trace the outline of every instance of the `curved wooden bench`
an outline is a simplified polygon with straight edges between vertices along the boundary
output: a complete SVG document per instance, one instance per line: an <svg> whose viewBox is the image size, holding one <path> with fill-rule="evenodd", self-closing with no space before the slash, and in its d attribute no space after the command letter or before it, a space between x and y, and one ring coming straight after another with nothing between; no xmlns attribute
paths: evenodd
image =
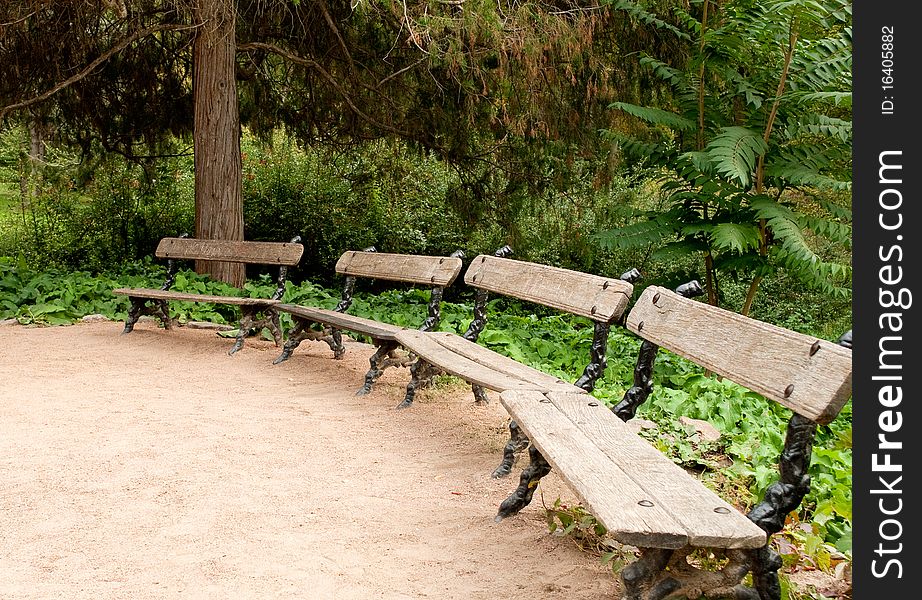
<svg viewBox="0 0 922 600"><path fill-rule="evenodd" d="M779 600L780 590L777 574L782 562L767 542L769 537L781 530L788 514L797 508L810 488L808 471L816 427L833 420L851 395L852 372L850 331L837 345L689 299L662 287L648 286L626 318L627 327L643 339L634 374L634 384L611 411L585 395L510 389L501 393L501 401L531 441L530 464L523 470L517 490L501 504L497 520L513 515L529 503L541 477L555 467L613 538L640 548L640 559L622 570L627 599L648 600L677 597L729 597L750 600ZM763 500L745 515L727 504L624 425L651 393L655 358L660 345L795 411L788 424L784 448L779 460L779 481L767 488ZM713 572L692 566L686 556L698 547L720 551L727 560L723 567ZM752 572L753 589L740 583L745 575Z"/></svg>
<svg viewBox="0 0 922 600"><path fill-rule="evenodd" d="M357 395L369 394L375 382L388 367L408 366L412 359L397 352L399 344L395 337L402 327L345 314L351 305L357 277L370 278L420 285L431 286L428 316L419 328L425 331L435 329L440 319L440 307L443 289L454 281L461 269L463 253L459 251L447 257L378 253L373 247L362 251L347 251L337 260L336 272L346 277L342 301L332 310L286 304L276 305L275 310L290 313L295 323L281 354L273 364L286 361L303 340L321 340L329 345L336 359L341 358L345 352L340 331L345 330L368 336L376 347L376 352L369 358L370 368L366 374L363 386L357 391ZM320 331L311 328L316 324L320 326Z"/></svg>
<svg viewBox="0 0 922 600"><path fill-rule="evenodd" d="M168 259L167 278L161 289L139 288L119 288L112 291L116 294L128 296L131 303L122 333L130 333L140 316L145 314L159 317L165 329L170 329L172 325L168 308L168 301L185 301L232 305L239 306L242 314L238 327L238 334L229 354L233 354L242 347L246 336L265 327L271 331L277 346L282 342L281 326L276 308L283 296L288 267L298 264L303 252L299 236L286 243L268 242L209 240L181 237L161 239L155 252L155 257ZM178 260L198 260L255 264L279 265L277 288L271 298L248 298L232 296L223 296L172 291Z"/></svg>
<svg viewBox="0 0 922 600"><path fill-rule="evenodd" d="M471 382L476 402L487 402L484 388L496 391L510 390L583 394L591 391L606 367L605 356L610 325L620 318L627 306L633 290L632 281L640 275L634 269L617 278L610 278L544 265L505 258L512 250L505 246L493 256L481 255L474 259L465 274L465 282L478 290L472 322L464 336L441 332L399 332L396 339L420 358L411 367L412 376L404 399L397 408L410 407L421 383L436 372L446 372ZM486 305L490 291L588 318L594 322L594 336L589 352L589 363L579 378L572 384L527 366L477 344L476 340L486 324ZM528 446L528 441L514 418L509 424L510 438L503 451L503 460L493 473L493 477L502 477L510 472L517 453Z"/></svg>

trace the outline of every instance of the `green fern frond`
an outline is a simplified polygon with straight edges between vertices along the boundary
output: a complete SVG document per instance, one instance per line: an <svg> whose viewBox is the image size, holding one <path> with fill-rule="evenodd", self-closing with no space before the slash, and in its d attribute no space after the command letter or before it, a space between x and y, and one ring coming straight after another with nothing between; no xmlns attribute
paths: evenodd
<svg viewBox="0 0 922 600"><path fill-rule="evenodd" d="M852 105L852 95L851 91L823 91L819 92L797 92L791 93L788 97L799 102L804 103L819 101L829 101L835 106L839 106L850 109Z"/></svg>
<svg viewBox="0 0 922 600"><path fill-rule="evenodd" d="M729 223L719 223L713 227L710 237L713 245L720 250L731 250L739 254L743 254L751 250L758 250L760 239L759 229L756 225L747 223Z"/></svg>
<svg viewBox="0 0 922 600"><path fill-rule="evenodd" d="M848 247L851 245L852 233L852 228L848 224L819 217L807 216L803 216L802 219L805 227L817 234L822 236L834 242L840 243Z"/></svg>
<svg viewBox="0 0 922 600"><path fill-rule="evenodd" d="M671 212L658 214L647 220L643 220L615 229L599 232L596 236L597 241L604 249L629 249L644 248L662 243L666 238L674 236L679 226L677 222L670 217Z"/></svg>
<svg viewBox="0 0 922 600"><path fill-rule="evenodd" d="M761 137L753 131L743 127L724 127L719 134L712 139L705 149L716 171L739 184L743 188L750 187L758 156L764 154L767 150L767 146Z"/></svg>
<svg viewBox="0 0 922 600"><path fill-rule="evenodd" d="M623 11L632 18L644 24L652 27L656 29L667 31L681 39L690 39L689 34L664 21L635 2L628 0L614 0L610 5L613 10Z"/></svg>
<svg viewBox="0 0 922 600"><path fill-rule="evenodd" d="M813 197L814 201L825 211L834 218L847 223L852 223L852 212L850 208L842 206L836 202L823 198Z"/></svg>
<svg viewBox="0 0 922 600"><path fill-rule="evenodd" d="M651 258L658 261L669 263L681 261L691 255L702 253L708 251L708 246L706 242L696 239L684 239L670 242L657 249L651 254Z"/></svg>
<svg viewBox="0 0 922 600"><path fill-rule="evenodd" d="M682 131L689 131L694 129L696 125L693 121L672 112L656 108L639 106L634 104L622 102L614 102L609 105L610 109L621 110L654 125L660 125L675 129Z"/></svg>
<svg viewBox="0 0 922 600"><path fill-rule="evenodd" d="M773 266L762 256L756 253L750 252L745 254L722 253L717 256L714 261L715 269L724 272L745 272L755 276L769 276L773 271Z"/></svg>
<svg viewBox="0 0 922 600"><path fill-rule="evenodd" d="M784 137L788 139L795 139L804 135L812 135L833 137L843 142L848 142L852 136L852 121L821 114L814 113L800 117L797 121L788 123L784 130Z"/></svg>
<svg viewBox="0 0 922 600"><path fill-rule="evenodd" d="M790 162L784 162L780 161L765 165L765 175L788 185L803 186L841 191L850 190L851 182L838 179L829 175L824 174L806 165L802 165Z"/></svg>
<svg viewBox="0 0 922 600"><path fill-rule="evenodd" d="M695 97L695 89L685 77L683 72L651 56L646 55L639 58L639 64L644 67L649 69L662 81L669 84L677 94L683 94L687 96Z"/></svg>

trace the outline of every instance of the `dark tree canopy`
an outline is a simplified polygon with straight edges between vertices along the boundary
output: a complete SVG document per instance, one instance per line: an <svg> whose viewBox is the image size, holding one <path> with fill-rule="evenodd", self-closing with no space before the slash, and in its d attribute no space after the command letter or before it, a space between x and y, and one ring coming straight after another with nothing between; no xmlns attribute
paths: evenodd
<svg viewBox="0 0 922 600"><path fill-rule="evenodd" d="M626 90L626 64L610 65L622 37L632 34L634 42L654 43L621 15L581 0L499 3L481 0L403 1L371 0L353 5L340 0L237 1L237 75L242 123L263 134L283 125L304 141L340 144L395 135L457 162L488 161L515 173L514 154L537 144L566 151L581 147L587 155L598 143L595 131L611 117L605 106L614 98L613 83ZM130 156L147 153L166 137L189 134L192 128L192 46L197 30L193 0L10 0L0 10L0 116L25 113L28 119L53 119L59 137L85 145L97 140L105 149ZM44 101L16 107L38 97Z"/></svg>

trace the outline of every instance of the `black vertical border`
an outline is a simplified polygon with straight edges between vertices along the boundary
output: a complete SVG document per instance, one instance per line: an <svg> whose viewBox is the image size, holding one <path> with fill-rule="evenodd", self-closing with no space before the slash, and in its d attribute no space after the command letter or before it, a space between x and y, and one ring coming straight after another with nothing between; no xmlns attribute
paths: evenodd
<svg viewBox="0 0 922 600"><path fill-rule="evenodd" d="M922 296L914 297L910 308L884 308L880 290L907 288L911 293L918 291L918 266L922 259L918 213L920 170L918 124L922 114L915 92L922 69L922 23L914 18L919 6L915 1L853 1L853 330L854 334L853 427L853 581L855 600L894 599L919 597L915 574L918 537L919 494L911 492L922 482L917 464L922 460L912 434L920 425L917 397L922 391L918 384L922 365L912 347L920 341L914 302L922 302ZM889 370L886 374L898 373L903 379L893 384L902 387L903 399L899 406L885 407L878 396L884 383L873 378L882 374L879 364L883 336L900 336L900 341L888 340L884 347L903 352L888 361L903 363L901 371ZM878 448L882 414L888 410L899 411L903 423L898 431L885 434L889 440L902 442L902 449L888 451ZM886 160L902 166L899 185L880 183L880 153L901 151L901 155L890 154ZM893 89L884 89L885 28L893 28ZM887 189L897 189L903 197L900 208L886 211L880 207L880 193ZM881 315L890 312L902 312L902 331L894 332L881 324ZM872 471L875 453L880 464L888 453L892 462L903 466L900 473ZM889 264L888 277L902 269L902 282L889 286L881 283L881 268ZM900 213L902 227L888 231L881 224L881 217L892 226ZM886 203L894 204L898 195L885 193ZM900 493L882 494L887 484ZM893 251L888 260L882 259L897 245L903 252ZM898 514L886 515L881 510L893 511L900 507ZM891 180L898 171L885 171ZM885 424L892 428L892 413Z"/></svg>

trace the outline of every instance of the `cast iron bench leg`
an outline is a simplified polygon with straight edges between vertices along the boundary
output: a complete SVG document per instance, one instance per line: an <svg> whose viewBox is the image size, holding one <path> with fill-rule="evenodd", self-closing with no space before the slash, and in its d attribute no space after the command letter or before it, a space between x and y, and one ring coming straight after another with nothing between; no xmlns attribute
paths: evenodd
<svg viewBox="0 0 922 600"><path fill-rule="evenodd" d="M334 328L327 329L324 329L324 334L320 339L328 344L328 345L334 354L333 358L337 360L342 359L345 353L345 348L342 342L342 335L341 330Z"/></svg>
<svg viewBox="0 0 922 600"><path fill-rule="evenodd" d="M364 385L356 393L356 395L365 395L369 393L377 380L383 373L385 368L382 364L399 345L395 342L382 342L377 348L375 353L369 358L370 367L365 376Z"/></svg>
<svg viewBox="0 0 922 600"><path fill-rule="evenodd" d="M239 324L238 333L234 344L228 354L232 355L242 348L246 337L250 335L250 331L254 325L255 310L244 308L242 311L242 316Z"/></svg>
<svg viewBox="0 0 922 600"><path fill-rule="evenodd" d="M516 454L528 448L530 442L520 428L515 420L511 420L509 424L510 437L503 451L503 458L501 464L496 468L492 474L492 478L500 478L509 475L516 458Z"/></svg>
<svg viewBox="0 0 922 600"><path fill-rule="evenodd" d="M130 333L142 314L156 316L161 320L165 329L171 329L172 325L169 315L168 308L168 304L166 300L158 300L129 296L131 304L122 334ZM154 303L154 306L147 306L148 302Z"/></svg>
<svg viewBox="0 0 922 600"><path fill-rule="evenodd" d="M522 472L519 485L515 491L501 503L498 513L494 520L498 522L507 517L513 516L527 506L531 501L540 479L551 471L551 466L534 445L529 448L530 463Z"/></svg>
<svg viewBox="0 0 922 600"><path fill-rule="evenodd" d="M308 328L312 322L294 317L294 324L289 333L289 340L284 344L282 353L273 362L273 364L278 364L288 359L301 342L309 337L311 333Z"/></svg>
<svg viewBox="0 0 922 600"><path fill-rule="evenodd" d="M431 364L419 358L410 368L412 378L407 387L405 398L397 407L399 409L408 408L413 403L417 389L424 387L430 382L432 377L437 371Z"/></svg>
<svg viewBox="0 0 922 600"><path fill-rule="evenodd" d="M487 395L486 391L483 387L476 384L472 384L472 391L475 398L475 405L485 405L489 403L489 399Z"/></svg>

